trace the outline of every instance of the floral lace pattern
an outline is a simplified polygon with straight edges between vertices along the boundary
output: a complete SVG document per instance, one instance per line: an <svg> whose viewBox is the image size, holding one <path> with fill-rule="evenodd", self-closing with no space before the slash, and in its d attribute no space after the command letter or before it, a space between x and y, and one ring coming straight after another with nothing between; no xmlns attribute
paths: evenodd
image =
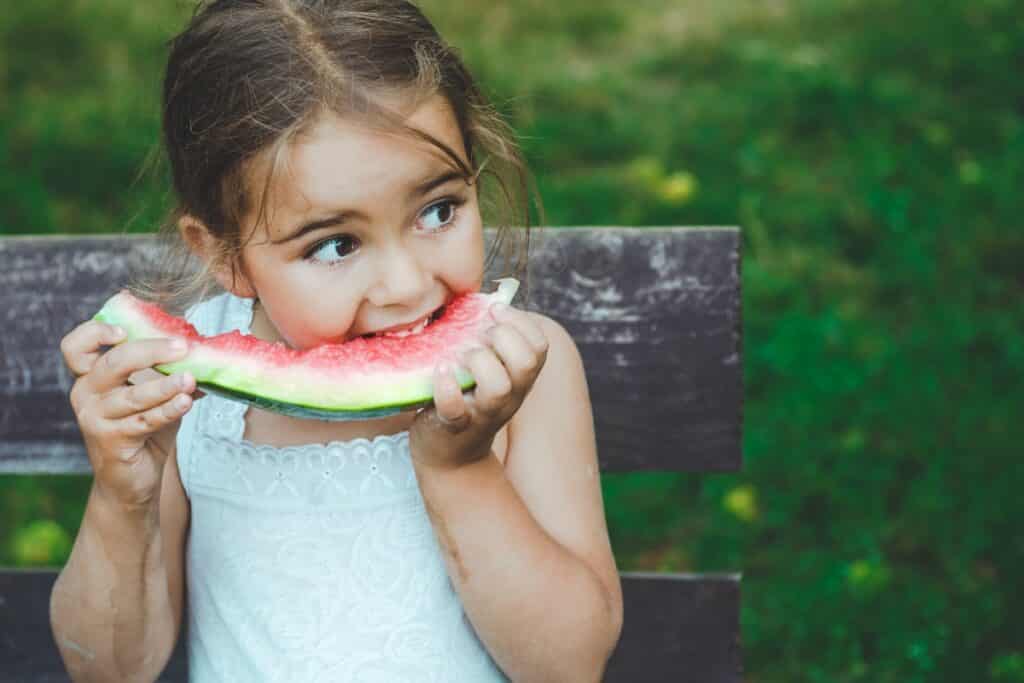
<svg viewBox="0 0 1024 683"><path fill-rule="evenodd" d="M408 433L281 448L243 441L247 405L207 394L183 420L178 443L179 470L191 504L191 521L187 546L189 680L193 683L228 681L365 682L479 682L507 680L476 636L450 581L419 490L408 449ZM203 335L250 328L253 302L225 294L197 306L187 316Z"/></svg>

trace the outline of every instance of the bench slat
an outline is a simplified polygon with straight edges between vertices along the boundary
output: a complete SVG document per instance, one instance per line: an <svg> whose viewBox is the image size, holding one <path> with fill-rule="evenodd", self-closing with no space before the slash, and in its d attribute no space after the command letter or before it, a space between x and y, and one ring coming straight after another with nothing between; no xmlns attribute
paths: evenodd
<svg viewBox="0 0 1024 683"><path fill-rule="evenodd" d="M736 228L544 228L531 239L530 308L544 312L563 324L576 340L585 361L603 472L647 470L732 471L740 468L742 377L740 325L740 235ZM153 258L156 246L150 235L109 235L105 236L9 237L0 239L0 309L5 311L8 330L0 340L4 366L0 372L0 473L86 473L90 470L67 396L73 381L59 352L59 340L78 323L90 317L125 281L130 271ZM486 277L501 276L495 268ZM495 235L488 230L488 245Z"/></svg>
<svg viewBox="0 0 1024 683"><path fill-rule="evenodd" d="M632 573L624 572L622 576L626 609L624 629L619 645L608 666L605 681L611 683L738 683L741 679L741 662L739 642L739 575L684 575ZM48 621L49 595L57 575L57 570L0 570L0 683L64 683L70 680L64 672ZM160 681L184 683L188 678L183 634Z"/></svg>

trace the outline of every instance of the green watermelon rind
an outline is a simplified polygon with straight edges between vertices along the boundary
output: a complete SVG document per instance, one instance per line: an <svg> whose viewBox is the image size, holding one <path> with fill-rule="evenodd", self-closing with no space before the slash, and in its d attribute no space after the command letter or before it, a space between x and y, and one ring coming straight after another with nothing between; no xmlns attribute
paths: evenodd
<svg viewBox="0 0 1024 683"><path fill-rule="evenodd" d="M432 379L421 369L398 373L377 387L353 381L351 390L339 399L338 388L334 388L334 405L321 405L318 401L289 395L289 391L281 386L265 388L252 380L253 375L230 361L204 363L192 354L182 361L155 365L154 369L166 375L189 370L196 378L199 390L286 415L324 420L357 420L383 417L429 405L433 402ZM169 336L164 332L147 324L147 319L140 316L125 316L106 304L93 319L125 328L127 340ZM503 277L496 292L485 296L493 302L511 303L518 287L518 280ZM467 369L459 367L456 371L456 379L463 392L475 387L475 380ZM291 382L296 391L305 390Z"/></svg>
<svg viewBox="0 0 1024 683"><path fill-rule="evenodd" d="M402 412L432 405L432 396L417 401L361 410L357 409L328 409L286 402L246 393L234 391L210 383L197 383L197 387L201 390L233 400L244 402L259 408L294 417L333 421L374 419L391 416ZM463 391L476 387L471 375L468 380L462 378L460 385Z"/></svg>

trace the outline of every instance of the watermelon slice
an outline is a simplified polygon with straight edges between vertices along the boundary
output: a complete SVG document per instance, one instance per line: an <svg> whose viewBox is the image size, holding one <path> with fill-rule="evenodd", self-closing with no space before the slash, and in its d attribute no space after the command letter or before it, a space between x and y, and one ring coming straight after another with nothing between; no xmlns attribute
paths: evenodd
<svg viewBox="0 0 1024 683"><path fill-rule="evenodd" d="M464 391L476 385L468 370L457 365L457 354L469 348L482 345L477 334L493 324L487 309L496 302L510 304L520 284L514 278L502 278L496 292L463 294L448 303L439 317L417 333L401 336L362 337L300 351L289 348L281 342L268 342L236 331L204 337L185 319L171 316L155 305L140 300L124 290L111 297L93 318L125 329L126 341L149 338L185 338L190 350L182 360L154 367L164 374L191 371L200 390L292 416L328 420L352 420L382 417L431 403L433 369L441 359L449 359L456 367L456 378Z"/></svg>

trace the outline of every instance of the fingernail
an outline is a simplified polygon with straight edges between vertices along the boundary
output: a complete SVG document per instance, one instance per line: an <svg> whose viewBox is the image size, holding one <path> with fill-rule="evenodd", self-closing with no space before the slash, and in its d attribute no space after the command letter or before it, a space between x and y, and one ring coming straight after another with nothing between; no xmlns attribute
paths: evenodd
<svg viewBox="0 0 1024 683"><path fill-rule="evenodd" d="M111 331L111 333L114 339L120 339L125 335L125 331L122 327L118 326L114 326Z"/></svg>
<svg viewBox="0 0 1024 683"><path fill-rule="evenodd" d="M186 350L188 347L187 343L181 339L176 339L171 342L171 346L172 350L176 352L180 352Z"/></svg>

